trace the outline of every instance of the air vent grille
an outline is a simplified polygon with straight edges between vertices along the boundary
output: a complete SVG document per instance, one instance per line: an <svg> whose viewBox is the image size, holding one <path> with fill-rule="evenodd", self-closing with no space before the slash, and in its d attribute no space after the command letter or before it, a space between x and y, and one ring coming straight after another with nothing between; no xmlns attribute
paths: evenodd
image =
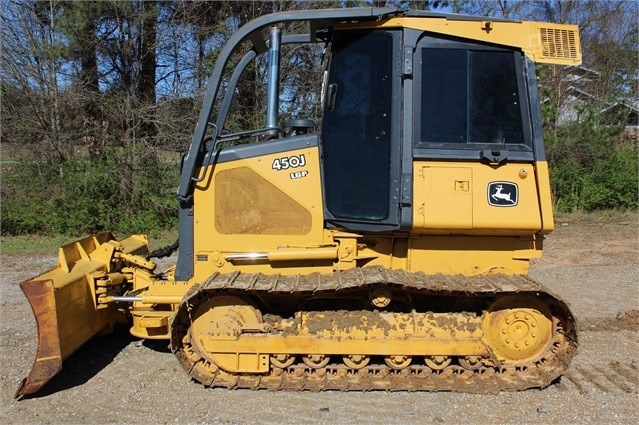
<svg viewBox="0 0 639 425"><path fill-rule="evenodd" d="M577 32L572 30L553 28L540 28L539 27L542 47L542 54L545 58L560 59L578 59L578 49Z"/></svg>

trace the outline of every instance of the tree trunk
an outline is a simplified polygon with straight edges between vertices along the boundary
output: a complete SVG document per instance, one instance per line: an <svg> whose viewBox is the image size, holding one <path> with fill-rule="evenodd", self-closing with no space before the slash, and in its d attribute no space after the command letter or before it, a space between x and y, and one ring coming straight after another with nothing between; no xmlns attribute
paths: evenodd
<svg viewBox="0 0 639 425"><path fill-rule="evenodd" d="M156 102L156 53L157 21L157 3L154 1L142 1L142 25L140 61L140 77L138 87L139 99L144 112L141 117L140 130L140 136L149 139L154 139L157 134L157 128L154 121L155 115L154 107Z"/></svg>
<svg viewBox="0 0 639 425"><path fill-rule="evenodd" d="M97 157L103 153L106 142L101 131L102 125L102 120L99 102L99 80L97 54L96 27L93 15L88 11L82 16L83 20L81 27L81 35L79 38L79 49L81 70L80 71L79 78L84 94L86 97L83 106L84 117L83 122L83 126L84 140L88 147L89 155L93 158Z"/></svg>

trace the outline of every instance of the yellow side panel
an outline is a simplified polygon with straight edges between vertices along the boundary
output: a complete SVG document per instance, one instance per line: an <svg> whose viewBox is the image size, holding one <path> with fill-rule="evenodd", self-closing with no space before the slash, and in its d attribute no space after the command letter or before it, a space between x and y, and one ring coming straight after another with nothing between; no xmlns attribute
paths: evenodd
<svg viewBox="0 0 639 425"><path fill-rule="evenodd" d="M414 203L413 232L419 234L468 234L491 235L532 235L542 230L539 197L534 166L530 164L508 164L496 167L478 163L466 163L462 164L420 161L414 163Z"/></svg>
<svg viewBox="0 0 639 425"><path fill-rule="evenodd" d="M472 192L470 184L472 180L472 169L468 167L444 167L422 166L417 171L415 182L415 193L420 194L421 202L415 203L417 213L415 217L415 225L425 229L473 229L473 205Z"/></svg>
<svg viewBox="0 0 639 425"><path fill-rule="evenodd" d="M513 274L527 274L530 259L541 257L542 240L534 237L494 236L433 236L425 235L410 239L409 260L409 271L414 272L454 274L474 275L498 273Z"/></svg>
<svg viewBox="0 0 639 425"><path fill-rule="evenodd" d="M195 253L226 252L254 252L270 250L283 245L320 245L323 241L323 214L318 147L302 149L221 163L209 168L206 178L196 188L194 196L195 205ZM213 176L209 175L214 167Z"/></svg>

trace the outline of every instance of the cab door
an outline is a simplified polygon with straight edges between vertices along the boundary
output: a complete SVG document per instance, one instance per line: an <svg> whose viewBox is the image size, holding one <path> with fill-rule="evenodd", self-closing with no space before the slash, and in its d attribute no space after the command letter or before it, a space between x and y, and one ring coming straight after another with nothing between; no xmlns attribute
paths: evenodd
<svg viewBox="0 0 639 425"><path fill-rule="evenodd" d="M339 33L334 38L325 95L321 137L325 217L326 225L355 231L393 230L399 227L400 128L401 82L396 59L401 40L401 32L376 30Z"/></svg>
<svg viewBox="0 0 639 425"><path fill-rule="evenodd" d="M416 93L413 105L416 119L414 127L414 200L413 229L414 233L441 234L532 235L542 230L538 171L543 154L543 145L536 145L528 94L526 63L522 52L514 49L425 35L416 46Z"/></svg>

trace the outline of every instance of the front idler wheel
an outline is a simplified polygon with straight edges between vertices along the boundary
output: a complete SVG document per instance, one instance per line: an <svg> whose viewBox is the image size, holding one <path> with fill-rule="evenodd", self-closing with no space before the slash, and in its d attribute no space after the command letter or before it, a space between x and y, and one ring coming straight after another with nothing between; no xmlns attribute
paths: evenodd
<svg viewBox="0 0 639 425"><path fill-rule="evenodd" d="M490 351L500 363L517 365L532 361L542 356L548 349L553 337L553 324L552 315L548 307L540 300L531 296L513 296L501 297L491 305L483 320L484 340Z"/></svg>

